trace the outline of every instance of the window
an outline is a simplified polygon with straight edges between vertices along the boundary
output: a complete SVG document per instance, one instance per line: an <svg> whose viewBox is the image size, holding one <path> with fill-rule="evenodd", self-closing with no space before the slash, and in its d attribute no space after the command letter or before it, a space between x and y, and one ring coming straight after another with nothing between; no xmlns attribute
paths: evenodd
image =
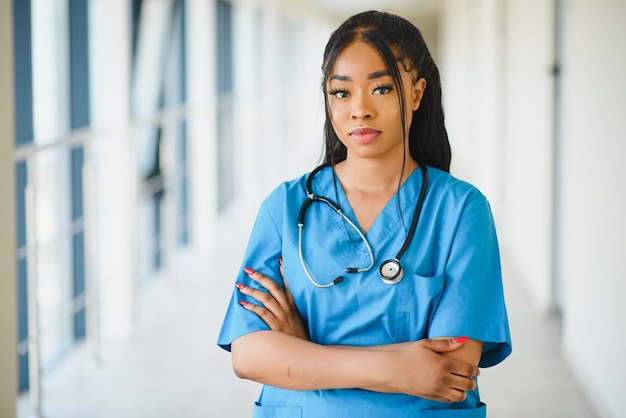
<svg viewBox="0 0 626 418"><path fill-rule="evenodd" d="M232 27L232 6L229 2L219 0L217 4L217 55L218 99L217 134L217 150L218 154L217 165L218 193L218 210L222 211L227 208L234 196L235 163L234 158L234 129L233 122L234 108L233 85L233 50Z"/></svg>

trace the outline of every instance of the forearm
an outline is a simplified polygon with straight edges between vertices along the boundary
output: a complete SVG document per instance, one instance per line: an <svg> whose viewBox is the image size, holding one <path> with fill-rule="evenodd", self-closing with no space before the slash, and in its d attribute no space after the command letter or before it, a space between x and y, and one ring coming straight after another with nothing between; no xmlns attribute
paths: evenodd
<svg viewBox="0 0 626 418"><path fill-rule="evenodd" d="M277 331L257 331L238 338L232 342L231 348L235 373L240 377L277 387L294 390L312 390L358 388L391 393L404 393L429 399L447 402L458 402L464 400L467 392L477 388L473 377L478 375L477 366L445 356L441 353L457 350L464 345L451 339L439 341L428 340L371 347L324 346Z"/></svg>
<svg viewBox="0 0 626 418"><path fill-rule="evenodd" d="M238 338L232 344L233 368L239 377L282 388L296 390L315 390L319 389L373 387L383 389L388 387L386 365L389 350L376 350L369 348L352 347L348 349L338 346L323 346L282 333L273 331L259 331Z"/></svg>
<svg viewBox="0 0 626 418"><path fill-rule="evenodd" d="M479 341L469 340L463 343L459 348L452 351L438 353L442 356L473 366L477 366L481 356L483 343ZM346 350L356 350L354 349L372 351L393 351L408 347L412 342L404 342L402 343L388 344L384 345L360 347L350 346L335 346L335 347ZM401 393L397 389L387 386L371 386L367 387L361 387L362 389L379 392L394 393ZM446 340L452 337L448 337L446 338L439 338L439 340Z"/></svg>

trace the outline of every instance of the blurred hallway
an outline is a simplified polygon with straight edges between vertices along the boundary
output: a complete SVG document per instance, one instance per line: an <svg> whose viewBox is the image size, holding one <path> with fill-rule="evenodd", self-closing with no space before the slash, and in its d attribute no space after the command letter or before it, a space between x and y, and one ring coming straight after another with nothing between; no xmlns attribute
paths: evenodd
<svg viewBox="0 0 626 418"><path fill-rule="evenodd" d="M259 386L235 378L227 355L214 344L258 202L277 184L314 166L320 154L324 112L320 88L320 60L330 32L346 17L367 7L394 11L416 23L440 69L447 128L453 152L452 174L479 187L491 204L504 258L504 273L514 349L512 357L492 370L483 370L482 391L491 417L626 417L626 405L622 400L626 330L618 318L626 318L626 283L621 262L626 251L626 139L626 49L620 46L626 35L626 0L114 0L0 0L0 92L0 163L0 404L0 418L15 417L18 397L19 418L230 417L248 417ZM544 315L554 310L562 316L558 326Z"/></svg>
<svg viewBox="0 0 626 418"><path fill-rule="evenodd" d="M212 260L187 260L174 267L169 277L160 277L144 296L133 341L126 344L108 344L103 346L100 365L96 363L85 346L80 347L43 381L43 410L45 418L133 418L137 417L168 418L241 418L251 417L251 407L261 387L257 384L237 379L232 372L229 355L215 345L216 337L232 287L234 273L238 267L248 232L237 217L220 223L220 249ZM488 418L593 418L597 416L586 401L559 353L559 334L553 324L533 314L527 293L518 277L505 266L505 282L514 348L512 356L493 369L483 369L480 381L483 399L488 405ZM19 418L30 418L26 405L22 402Z"/></svg>

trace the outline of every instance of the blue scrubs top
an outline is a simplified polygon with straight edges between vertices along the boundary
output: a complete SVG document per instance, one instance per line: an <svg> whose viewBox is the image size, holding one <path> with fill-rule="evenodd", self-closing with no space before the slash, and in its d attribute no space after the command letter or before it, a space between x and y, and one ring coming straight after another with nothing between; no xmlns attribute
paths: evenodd
<svg viewBox="0 0 626 418"><path fill-rule="evenodd" d="M370 270L360 273L345 273L346 267L367 267L370 262L367 250L356 232L328 205L318 202L311 204L306 213L303 243L304 256L311 273L318 283L329 283L341 274L345 277L343 282L326 289L314 287L305 274L299 257L297 220L300 208L305 199L306 176L282 184L262 202L236 282L259 288L243 271L243 267L250 267L282 284L278 260L283 257L283 270L298 309L313 342L325 345L369 346L420 340L426 338L466 336L485 343L479 367L493 366L507 357L512 349L503 292L498 244L490 207L485 197L474 187L438 169L428 167L429 179L426 197L414 237L401 261L404 271L404 278L395 285L383 284L377 272L382 261L395 257L405 241L417 202L422 182L421 170L416 169L379 215L366 235L374 253L376 263ZM403 394L388 394L356 389L293 391L265 385L255 406L254 417L376 418L393 417L486 417L486 406L480 402L478 389L468 393L467 399L460 403L443 403ZM229 351L232 340L247 333L270 329L257 315L242 308L238 302L244 300L255 302L234 289L218 339L219 346ZM312 182L312 192L338 202L347 216L358 224L340 183L335 187L332 169L328 167L317 173Z"/></svg>

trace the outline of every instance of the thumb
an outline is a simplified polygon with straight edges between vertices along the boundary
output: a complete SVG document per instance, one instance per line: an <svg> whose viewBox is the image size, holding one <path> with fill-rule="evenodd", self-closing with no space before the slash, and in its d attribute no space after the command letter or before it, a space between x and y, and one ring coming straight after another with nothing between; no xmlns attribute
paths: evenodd
<svg viewBox="0 0 626 418"><path fill-rule="evenodd" d="M426 341L426 347L437 353L442 353L454 351L462 346L464 342L468 341L470 337L464 336L460 337L439 339L431 339Z"/></svg>

